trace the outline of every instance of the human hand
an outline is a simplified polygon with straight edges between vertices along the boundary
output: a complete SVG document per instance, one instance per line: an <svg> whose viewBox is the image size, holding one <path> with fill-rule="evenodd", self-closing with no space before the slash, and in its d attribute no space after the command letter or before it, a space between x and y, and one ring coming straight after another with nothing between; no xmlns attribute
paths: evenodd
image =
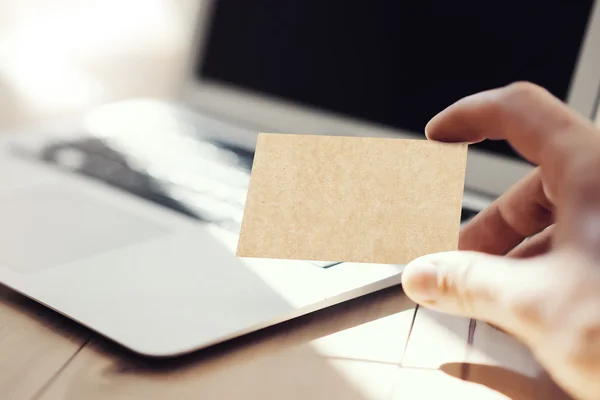
<svg viewBox="0 0 600 400"><path fill-rule="evenodd" d="M530 174L467 224L460 234L459 251L424 256L406 266L402 278L405 293L415 302L438 311L485 321L510 333L527 345L557 383L573 396L583 399L600 399L600 260L600 131L589 121L578 115L544 89L529 83L516 83L505 87L481 93L462 99L433 118L426 128L427 138L438 141L474 143L486 139L498 140L505 139L524 157L537 166Z"/></svg>

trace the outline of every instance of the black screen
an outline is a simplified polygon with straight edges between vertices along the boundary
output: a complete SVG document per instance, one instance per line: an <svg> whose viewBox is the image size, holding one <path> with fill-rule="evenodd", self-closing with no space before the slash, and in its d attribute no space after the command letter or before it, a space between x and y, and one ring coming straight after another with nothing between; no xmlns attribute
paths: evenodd
<svg viewBox="0 0 600 400"><path fill-rule="evenodd" d="M417 133L422 132L429 119L444 108L464 96L520 80L537 83L565 101L594 0L507 0L496 2L469 0L360 1L346 0L217 0L208 33L204 58L198 65L198 73L205 79L227 84L294 102ZM514 157L514 151L504 142L486 142L476 145L482 149Z"/></svg>

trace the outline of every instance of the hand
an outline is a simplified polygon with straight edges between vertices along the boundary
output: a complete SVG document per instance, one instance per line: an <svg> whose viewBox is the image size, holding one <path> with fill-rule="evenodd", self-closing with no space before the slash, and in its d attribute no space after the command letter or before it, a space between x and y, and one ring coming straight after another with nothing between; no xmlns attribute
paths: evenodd
<svg viewBox="0 0 600 400"><path fill-rule="evenodd" d="M462 99L433 118L426 128L427 138L438 141L475 143L485 139L499 140L505 139L524 157L537 166L534 171L478 215L462 229L458 251L424 256L406 266L402 279L405 293L418 304L443 312L477 319L490 323L512 334L528 346L557 383L573 396L583 399L600 399L600 131L589 121L578 115L544 89L529 83L516 83L506 87L481 93Z"/></svg>

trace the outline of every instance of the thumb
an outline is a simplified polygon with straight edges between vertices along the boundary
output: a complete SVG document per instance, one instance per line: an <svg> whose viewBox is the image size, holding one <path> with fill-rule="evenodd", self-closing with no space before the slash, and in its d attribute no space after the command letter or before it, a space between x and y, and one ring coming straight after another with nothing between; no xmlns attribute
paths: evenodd
<svg viewBox="0 0 600 400"><path fill-rule="evenodd" d="M527 274L526 261L506 257L494 256L476 252L454 251L423 256L409 263L402 272L402 285L407 296L417 303L429 308L454 315L477 319L498 325L503 328L512 324L514 315L508 315L511 307L507 307L507 302L522 294L527 283L534 284L523 274Z"/></svg>

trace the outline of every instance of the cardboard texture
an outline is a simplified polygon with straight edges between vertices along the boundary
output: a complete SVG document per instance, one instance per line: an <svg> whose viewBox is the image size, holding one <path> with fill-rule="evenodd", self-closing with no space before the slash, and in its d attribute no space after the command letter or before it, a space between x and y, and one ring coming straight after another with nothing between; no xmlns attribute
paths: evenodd
<svg viewBox="0 0 600 400"><path fill-rule="evenodd" d="M420 255L457 249L466 165L467 146L463 144L445 144L424 140L280 134L259 134L238 246L237 255L241 257L359 262L390 264L405 264Z"/></svg>

